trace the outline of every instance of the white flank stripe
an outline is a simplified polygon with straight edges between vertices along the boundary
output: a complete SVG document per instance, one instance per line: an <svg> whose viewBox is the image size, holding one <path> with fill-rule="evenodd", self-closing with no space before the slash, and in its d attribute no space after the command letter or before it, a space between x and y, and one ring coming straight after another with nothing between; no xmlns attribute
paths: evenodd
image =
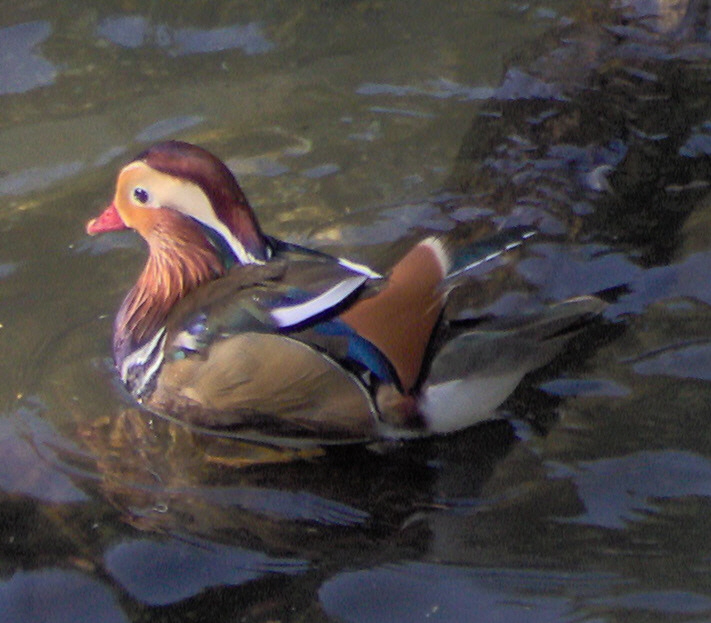
<svg viewBox="0 0 711 623"><path fill-rule="evenodd" d="M134 351L124 359L121 368L121 377L124 382L127 382L130 368L137 365L145 365L151 358L157 349L162 350L166 335L166 330L163 326L151 340L140 348ZM139 394L158 369L163 361L162 353L159 352L150 365L144 372L143 377L143 382L137 387L131 388L135 393Z"/></svg>
<svg viewBox="0 0 711 623"><path fill-rule="evenodd" d="M165 340L165 334L157 347L159 351L154 358L150 366L145 370L141 384L134 389L134 393L139 396L141 395L147 383L149 383L160 368L163 361L163 347Z"/></svg>
<svg viewBox="0 0 711 623"><path fill-rule="evenodd" d="M284 328L296 325L337 305L361 286L368 278L364 276L355 276L343 280L328 290L317 296L302 303L286 307L282 307L269 312L272 318L278 326Z"/></svg>
<svg viewBox="0 0 711 623"><path fill-rule="evenodd" d="M382 275L365 265L357 263L347 259L343 258L337 258L339 264L344 267L366 276L370 278L377 279L381 279Z"/></svg>
<svg viewBox="0 0 711 623"><path fill-rule="evenodd" d="M463 378L424 387L420 409L427 423L428 430L438 434L447 433L466 428L476 423L493 417L494 412L515 389L523 377L525 370L515 369L508 373L495 376L481 376L476 374Z"/></svg>

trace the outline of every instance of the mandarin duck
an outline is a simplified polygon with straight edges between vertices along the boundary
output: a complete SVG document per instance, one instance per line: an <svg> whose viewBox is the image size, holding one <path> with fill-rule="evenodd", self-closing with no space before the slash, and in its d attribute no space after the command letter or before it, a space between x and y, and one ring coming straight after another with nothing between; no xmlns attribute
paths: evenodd
<svg viewBox="0 0 711 623"><path fill-rule="evenodd" d="M550 306L543 311L455 328L441 318L449 294L470 268L519 245L532 232L518 228L497 233L456 257L441 238L431 237L419 242L397 262L386 277L362 265L276 239L264 234L243 192L228 167L210 152L189 143L170 141L151 146L119 172L113 203L87 225L88 234L133 228L147 241L149 256L142 273L123 302L114 322L113 355L121 380L136 400L154 413L206 427L228 428L274 439L303 439L326 443L358 442L452 432L489 418L528 372L549 362L584 323L599 312L603 304L596 297L580 297Z"/></svg>

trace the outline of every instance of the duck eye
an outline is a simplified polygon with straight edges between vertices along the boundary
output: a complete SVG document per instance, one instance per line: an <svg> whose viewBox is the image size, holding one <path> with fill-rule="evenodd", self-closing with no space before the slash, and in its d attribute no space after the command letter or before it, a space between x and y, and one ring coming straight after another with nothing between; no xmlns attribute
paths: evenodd
<svg viewBox="0 0 711 623"><path fill-rule="evenodd" d="M136 187L133 191L133 197L137 203L144 204L148 203L149 197L149 193L144 188L140 187Z"/></svg>

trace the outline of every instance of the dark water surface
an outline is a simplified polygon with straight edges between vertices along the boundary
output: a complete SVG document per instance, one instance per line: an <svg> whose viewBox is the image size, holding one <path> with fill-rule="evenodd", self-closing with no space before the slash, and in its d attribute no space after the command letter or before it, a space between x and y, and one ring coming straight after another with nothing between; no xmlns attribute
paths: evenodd
<svg viewBox="0 0 711 623"><path fill-rule="evenodd" d="M57 2L4 2L0 23L0 564L0 622L235 621L445 622L711 621L711 205L708 195L711 147L711 40L703 1L623 1L623 18L582 0L435 2ZM604 318L553 364L531 376L501 410L504 419L454 435L382 450L342 447L326 454L286 451L192 431L137 411L115 383L109 356L112 316L145 260L142 242L130 233L88 239L83 224L109 200L118 168L146 145L169 136L200 143L221 155L238 175L267 232L385 266L406 242L430 232L536 222L544 235L480 280L479 287L460 303L499 312L606 289L610 304Z"/></svg>

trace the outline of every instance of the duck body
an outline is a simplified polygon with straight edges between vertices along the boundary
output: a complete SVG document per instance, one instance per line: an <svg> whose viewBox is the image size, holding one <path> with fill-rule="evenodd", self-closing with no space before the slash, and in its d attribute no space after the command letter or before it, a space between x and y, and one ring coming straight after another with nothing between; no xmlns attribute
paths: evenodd
<svg viewBox="0 0 711 623"><path fill-rule="evenodd" d="M123 383L136 400L154 412L202 426L237 429L277 439L305 439L323 443L359 442L455 431L490 417L529 371L547 363L603 304L595 297L582 297L554 305L542 312L499 321L478 321L455 329L441 319L448 295L471 267L520 244L531 232L519 228L494 235L466 253L466 259L454 257L443 240L428 238L413 247L385 277L364 266L265 236L234 177L219 159L195 145L172 141L149 148L121 171L113 203L86 227L89 233L135 228L148 242L149 258L142 274L121 305L114 327L114 359Z"/></svg>

